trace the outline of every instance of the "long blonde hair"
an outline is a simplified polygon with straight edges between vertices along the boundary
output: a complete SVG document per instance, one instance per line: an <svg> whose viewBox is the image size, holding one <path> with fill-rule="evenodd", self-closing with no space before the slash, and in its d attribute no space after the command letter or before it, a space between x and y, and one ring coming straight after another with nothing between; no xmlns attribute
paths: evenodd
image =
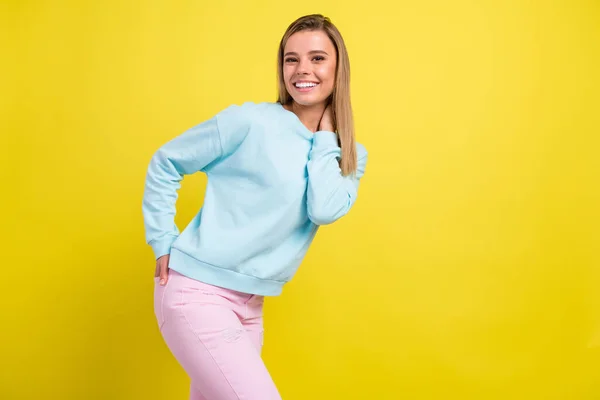
<svg viewBox="0 0 600 400"><path fill-rule="evenodd" d="M283 74L283 58L285 45L290 37L295 33L305 30L325 32L333 43L336 50L337 59L335 84L331 99L334 128L338 134L341 148L341 156L340 167L344 176L354 173L357 168L357 159L353 115L350 94L350 66L348 54L342 36L330 19L319 14L312 14L301 17L292 23L287 29L281 40L279 47L278 60L278 102L286 106L294 101L286 89Z"/></svg>

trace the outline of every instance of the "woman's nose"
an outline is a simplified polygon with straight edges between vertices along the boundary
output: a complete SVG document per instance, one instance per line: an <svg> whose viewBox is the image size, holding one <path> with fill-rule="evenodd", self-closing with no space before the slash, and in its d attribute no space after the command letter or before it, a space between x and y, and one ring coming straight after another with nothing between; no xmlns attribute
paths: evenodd
<svg viewBox="0 0 600 400"><path fill-rule="evenodd" d="M306 61L300 61L298 64L298 66L296 72L299 75L305 75L310 73L310 63Z"/></svg>

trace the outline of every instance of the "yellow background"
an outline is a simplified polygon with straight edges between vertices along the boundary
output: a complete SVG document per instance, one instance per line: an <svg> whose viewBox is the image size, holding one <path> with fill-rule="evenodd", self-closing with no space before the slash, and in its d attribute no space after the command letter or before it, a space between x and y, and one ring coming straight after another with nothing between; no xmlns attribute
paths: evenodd
<svg viewBox="0 0 600 400"><path fill-rule="evenodd" d="M154 259L144 240L141 201L147 164L153 152L169 139L233 103L274 100L276 49L287 24L301 15L318 11L331 17L345 36L352 63L352 90L358 138L371 154L356 206L348 217L321 230L296 278L284 290L283 296L267 300L265 360L285 400L303 399L600 399L600 143L600 2L592 0L562 1L311 1L128 2L114 1L1 1L0 6L0 68L2 245L0 357L0 396L4 399L187 399L188 380L159 337L152 310ZM178 203L177 223L182 229L201 205L205 178L199 175L185 178Z"/></svg>

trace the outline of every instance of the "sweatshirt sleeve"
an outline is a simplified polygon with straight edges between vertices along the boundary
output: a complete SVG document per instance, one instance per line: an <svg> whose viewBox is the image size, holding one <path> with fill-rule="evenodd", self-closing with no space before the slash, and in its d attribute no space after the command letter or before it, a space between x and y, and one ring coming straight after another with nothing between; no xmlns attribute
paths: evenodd
<svg viewBox="0 0 600 400"><path fill-rule="evenodd" d="M184 175L192 174L196 172L205 172L220 159L233 152L248 132L248 125L241 106L232 106L212 118L190 129L166 143L155 152L151 159L147 170L142 205L142 209L147 243L151 246L156 258L166 254L170 254L171 247L180 233L174 221L176 210L175 205Z"/></svg>
<svg viewBox="0 0 600 400"><path fill-rule="evenodd" d="M317 225L331 224L348 213L350 209L356 201L359 183L365 172L367 160L367 151L361 144L357 144L357 172L353 175L343 176L339 164L339 160L341 156L341 149L338 144L337 136L334 132L319 131L314 134L313 145L309 155L309 160L307 165L308 175L307 202L308 216Z"/></svg>

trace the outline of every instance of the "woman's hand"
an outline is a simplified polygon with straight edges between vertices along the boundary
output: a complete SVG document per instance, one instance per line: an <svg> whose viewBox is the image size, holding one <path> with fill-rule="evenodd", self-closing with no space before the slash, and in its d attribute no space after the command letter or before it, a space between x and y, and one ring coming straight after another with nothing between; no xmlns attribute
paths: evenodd
<svg viewBox="0 0 600 400"><path fill-rule="evenodd" d="M319 124L319 126L318 130L322 131L326 131L335 132L334 130L333 123L333 114L331 109L331 105L328 105L325 109L323 115Z"/></svg>
<svg viewBox="0 0 600 400"><path fill-rule="evenodd" d="M162 256L158 258L156 262L155 277L160 277L160 279L159 283L164 286L167 282L168 278L168 268L170 255L167 254Z"/></svg>

